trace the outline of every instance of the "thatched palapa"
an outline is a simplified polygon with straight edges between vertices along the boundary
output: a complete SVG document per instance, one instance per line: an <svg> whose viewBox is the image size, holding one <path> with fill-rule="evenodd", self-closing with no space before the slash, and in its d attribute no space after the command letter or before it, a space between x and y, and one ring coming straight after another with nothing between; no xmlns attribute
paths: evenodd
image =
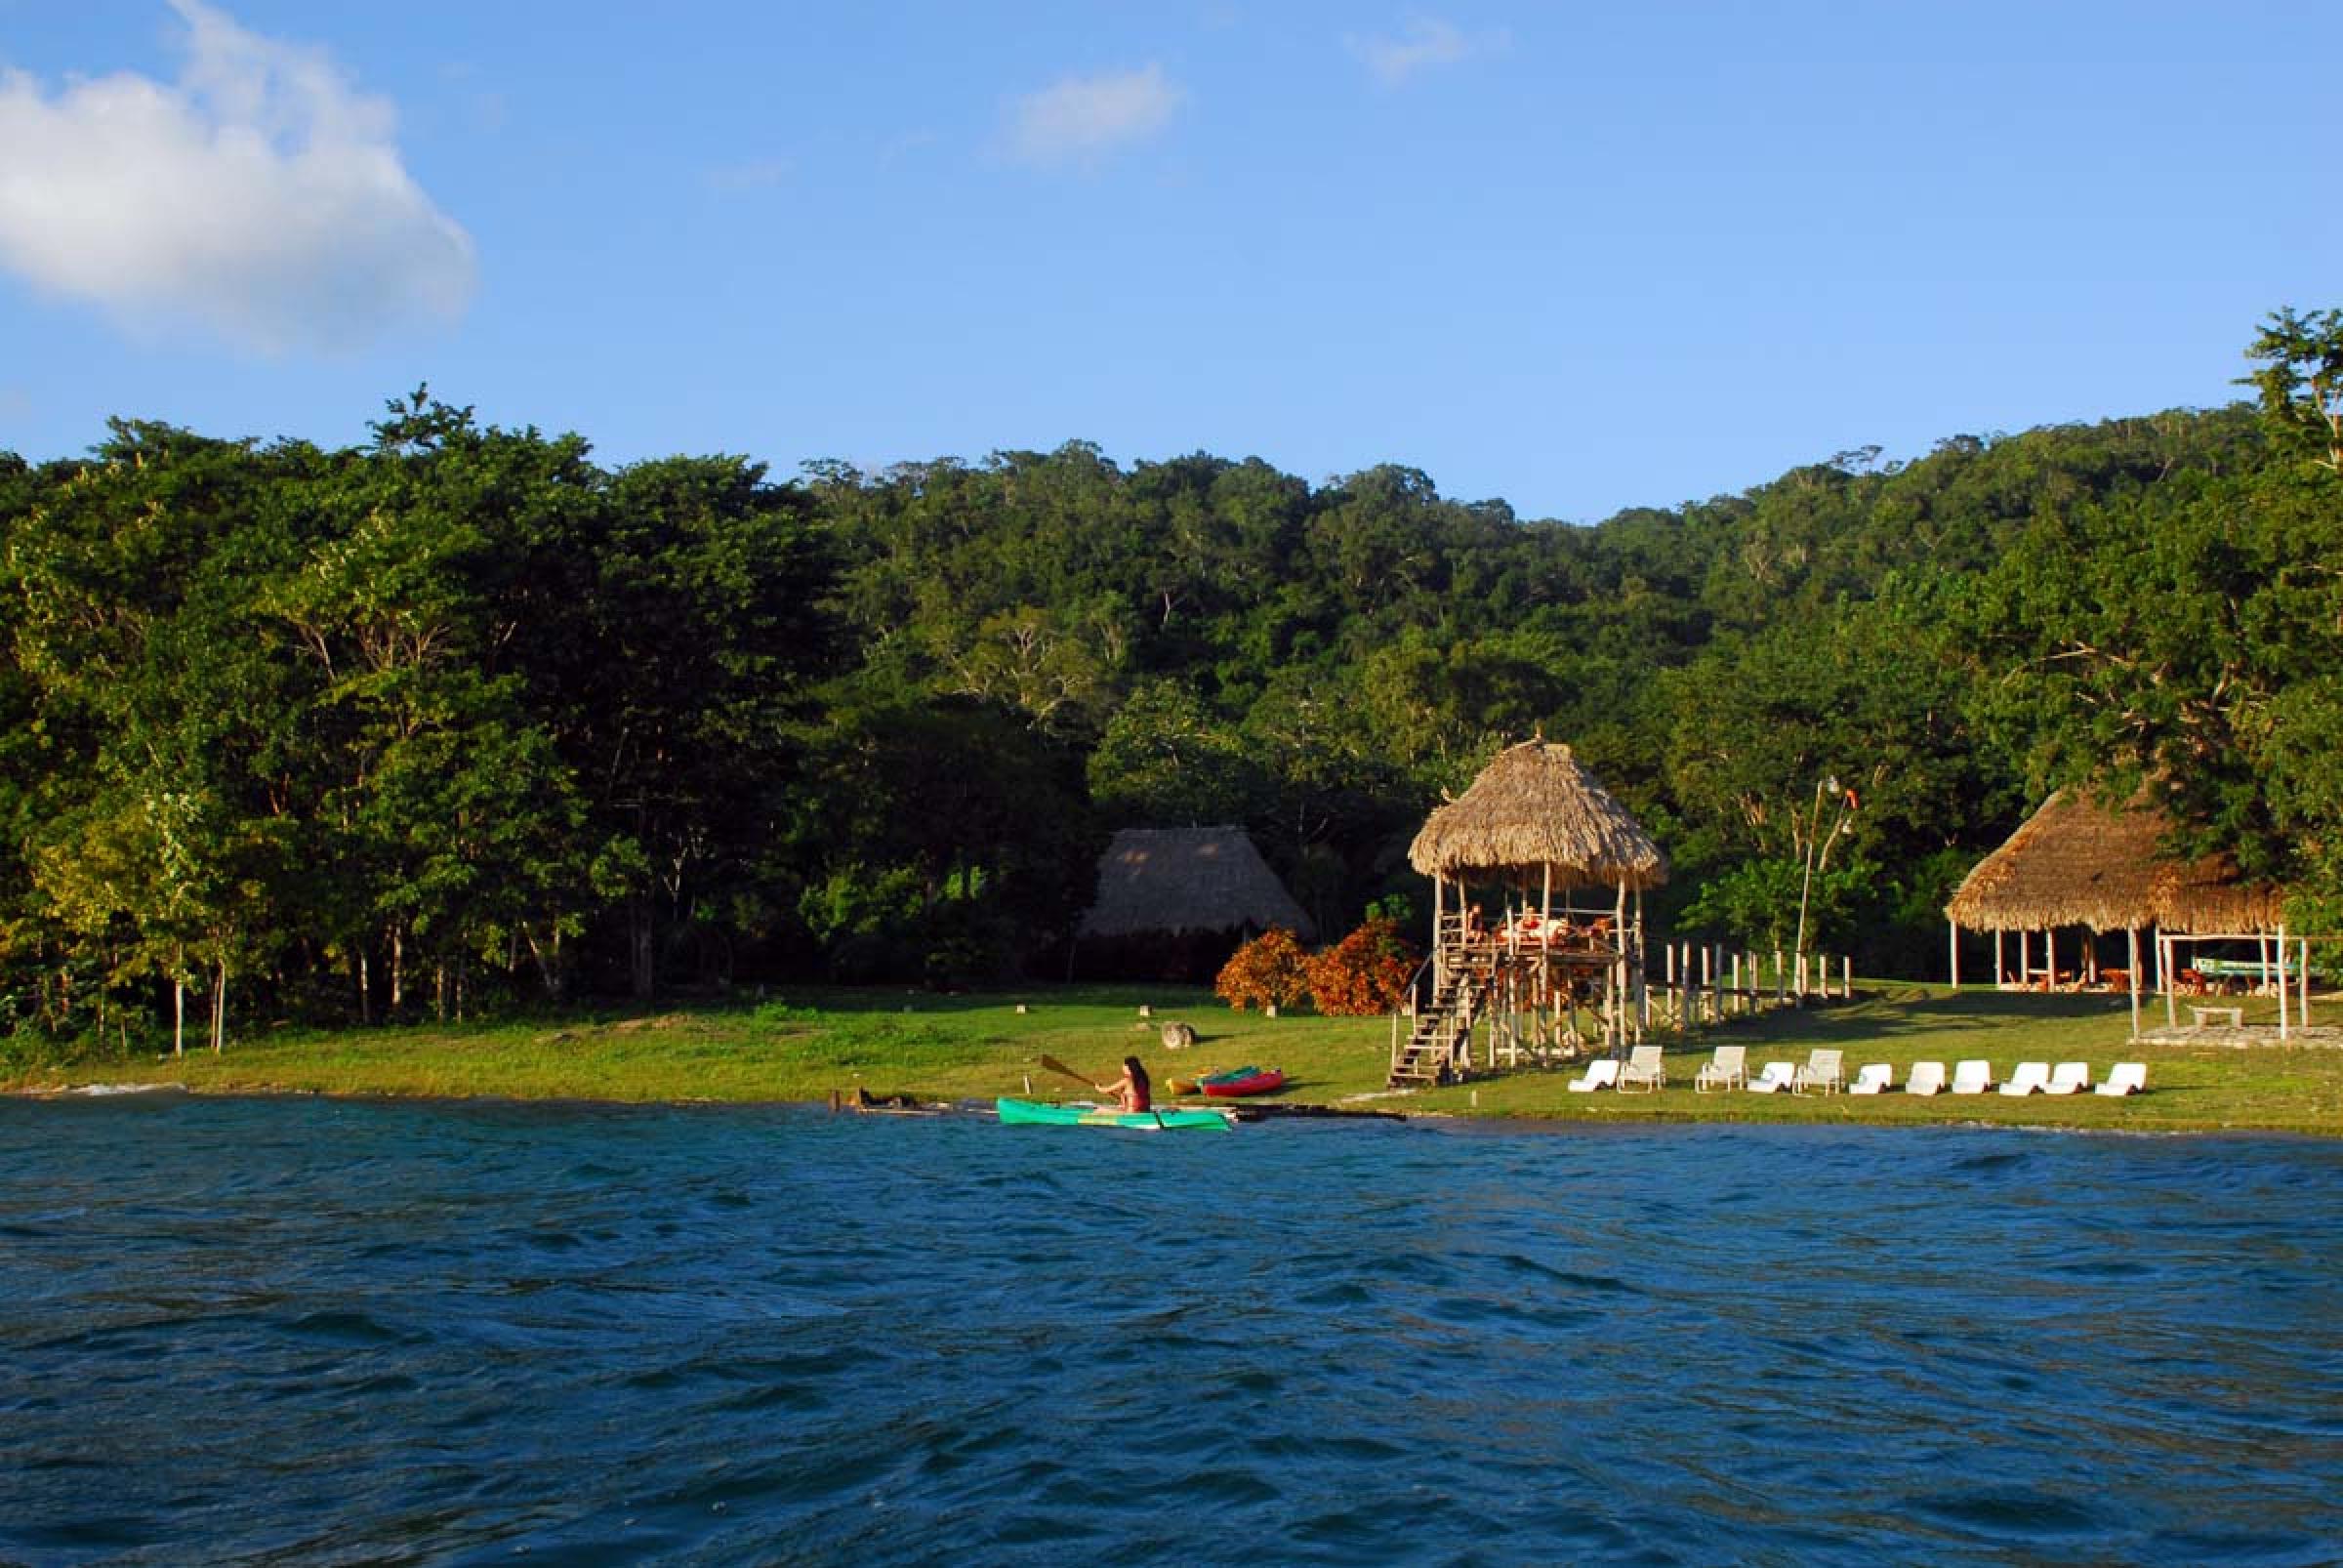
<svg viewBox="0 0 2343 1568"><path fill-rule="evenodd" d="M1619 887L1638 891L1665 884L1666 857L1625 809L1562 744L1534 739L1500 751L1460 798L1435 808L1410 846L1410 863L1421 874L1452 879L1470 873L1530 873L1551 867L1556 887Z"/></svg>
<svg viewBox="0 0 2343 1568"><path fill-rule="evenodd" d="M2043 930L2074 926L2108 932L2158 927L2168 930L2255 932L2277 928L2281 895L2278 889L2241 884L2232 861L2222 854L2180 862L2159 849L2174 823L2145 790L2118 808L2088 793L2057 791L2005 843L1972 869L1945 909L1957 927L1984 931Z"/></svg>
<svg viewBox="0 0 2343 1568"><path fill-rule="evenodd" d="M1081 921L1081 936L1110 938L1158 933L1223 932L1245 928L1284 927L1308 941L1316 935L1311 922L1240 828L1231 826L1177 829L1127 829L1116 834L1101 861L1096 902Z"/></svg>

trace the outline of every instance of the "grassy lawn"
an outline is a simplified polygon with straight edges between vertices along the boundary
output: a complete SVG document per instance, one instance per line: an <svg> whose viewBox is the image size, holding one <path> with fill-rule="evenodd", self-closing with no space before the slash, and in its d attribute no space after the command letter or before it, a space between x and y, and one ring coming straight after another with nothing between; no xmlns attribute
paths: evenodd
<svg viewBox="0 0 2343 1568"><path fill-rule="evenodd" d="M1285 1101L1324 1104L1382 1090L1391 1031L1387 1020L1236 1014L1204 992L1165 987L1090 986L966 996L872 990L792 989L785 1001L647 1014L582 1013L558 1019L322 1032L284 1030L232 1040L225 1055L138 1056L19 1075L0 1088L39 1091L91 1082L182 1084L201 1092L742 1101L820 1100L839 1090L944 1100L1011 1094L1059 1099L1084 1091L1038 1066L1047 1053L1105 1080L1125 1053L1140 1054L1158 1080L1254 1063L1286 1069ZM1568 1093L1568 1070L1525 1070L1370 1104L1412 1113L1635 1121L2015 1124L2159 1132L2236 1128L2343 1135L2343 1049L2131 1045L2121 999L2014 995L1880 982L1852 1002L1731 1022L1683 1039L1664 1035L1670 1085L1660 1094ZM1890 1062L1901 1085L1913 1061L1987 1057L2001 1078L2020 1060L2088 1060L2096 1081L2115 1060L2145 1060L2150 1093L2129 1098L1693 1093L1692 1076L1716 1043L1746 1043L1752 1072L1767 1059L1800 1060L1817 1046L1843 1049L1849 1075L1863 1062ZM1176 1018L1199 1032L1193 1051L1166 1052L1157 1030ZM2343 1022L2343 998L2322 1017Z"/></svg>

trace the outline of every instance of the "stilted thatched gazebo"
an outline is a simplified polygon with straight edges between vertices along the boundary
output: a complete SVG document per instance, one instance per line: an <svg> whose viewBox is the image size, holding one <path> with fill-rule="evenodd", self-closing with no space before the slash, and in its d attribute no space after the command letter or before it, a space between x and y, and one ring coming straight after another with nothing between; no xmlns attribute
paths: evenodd
<svg viewBox="0 0 2343 1568"><path fill-rule="evenodd" d="M2140 999L2150 977L2141 954L2142 933L2154 932L2155 983L2164 994L2168 1018L2176 1015L2174 939L2278 941L2281 967L2285 943L2281 888L2247 883L2225 853L2178 859L2163 848L2176 824L2145 787L2121 805L2085 791L2057 790L2007 841L1971 870L1949 902L1951 978L1958 985L1960 930L1992 931L1995 938L1995 980L2005 988L2035 989L2100 985L2094 951L2086 937L2076 970L2059 969L2056 933L2063 928L2126 935L2134 1035L2139 1032ZM2014 979L2005 965L2002 936L2018 935L2018 967ZM2031 936L2041 932L2040 968L2035 967ZM2289 1014L2281 987L2281 1028Z"/></svg>
<svg viewBox="0 0 2343 1568"><path fill-rule="evenodd" d="M1666 882L1666 858L1631 815L1562 744L1534 739L1500 751L1460 797L1436 807L1410 846L1410 861L1434 887L1432 993L1406 1047L1394 1047L1393 1083L1435 1081L1470 1067L1471 1023L1485 1011L1518 1051L1525 1013L1534 1046L1580 1044L1575 1021L1582 1003L1594 1007L1606 1045L1622 1047L1641 1025L1633 1005L1643 970L1642 892ZM1498 888L1504 900L1502 921L1484 927L1469 896L1475 886ZM1609 909L1573 908L1569 895L1593 888L1610 892Z"/></svg>

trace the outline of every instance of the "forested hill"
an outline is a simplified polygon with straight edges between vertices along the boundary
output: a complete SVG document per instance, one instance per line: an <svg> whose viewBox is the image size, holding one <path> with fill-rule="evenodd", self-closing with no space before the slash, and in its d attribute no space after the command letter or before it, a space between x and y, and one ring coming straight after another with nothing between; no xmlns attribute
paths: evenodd
<svg viewBox="0 0 2343 1568"><path fill-rule="evenodd" d="M1952 882L2056 782L2155 772L2207 835L2316 901L2343 887L2342 488L2323 432L2343 324L2281 312L2264 332L2262 403L1947 441L1906 466L1851 452L1738 495L1567 526L1443 497L1422 473L1387 466L1316 486L1259 462L1200 455L1117 467L1089 444L865 473L818 464L788 483L729 455L598 467L582 438L488 428L418 392L351 450L256 443L122 421L87 459L33 465L0 455L0 1026L26 1036L155 1028L179 981L236 1015L371 1017L541 996L816 975L965 982L1063 964L1104 834L1114 826L1241 821L1332 934L1379 897L1419 897L1403 847L1441 789L1460 787L1499 744L1534 733L1570 741L1672 853L1667 921L1770 946L1787 935L1810 858L1821 939L1875 970L1941 966L1940 907Z"/></svg>

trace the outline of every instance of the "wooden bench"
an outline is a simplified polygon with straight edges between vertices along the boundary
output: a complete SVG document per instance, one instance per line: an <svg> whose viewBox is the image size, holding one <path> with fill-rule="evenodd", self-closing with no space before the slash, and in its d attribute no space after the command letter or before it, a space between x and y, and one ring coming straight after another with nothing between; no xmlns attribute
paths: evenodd
<svg viewBox="0 0 2343 1568"><path fill-rule="evenodd" d="M2241 1008L2236 1007L2201 1006L2191 1005L2190 1010L2195 1018L2195 1027L2201 1029L2207 1026L2208 1020L2216 1017L2225 1018L2228 1026L2233 1028L2241 1027Z"/></svg>

